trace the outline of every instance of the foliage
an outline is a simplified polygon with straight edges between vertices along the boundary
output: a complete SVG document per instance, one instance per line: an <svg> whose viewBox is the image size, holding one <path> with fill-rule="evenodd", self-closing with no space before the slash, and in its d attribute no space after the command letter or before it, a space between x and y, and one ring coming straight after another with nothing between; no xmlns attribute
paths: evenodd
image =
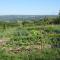
<svg viewBox="0 0 60 60"><path fill-rule="evenodd" d="M55 18L46 17L46 16L42 19L38 20L24 21L20 21L8 22L4 22L0 21L0 60L58 60L56 59L60 60L60 19L59 17Z"/></svg>

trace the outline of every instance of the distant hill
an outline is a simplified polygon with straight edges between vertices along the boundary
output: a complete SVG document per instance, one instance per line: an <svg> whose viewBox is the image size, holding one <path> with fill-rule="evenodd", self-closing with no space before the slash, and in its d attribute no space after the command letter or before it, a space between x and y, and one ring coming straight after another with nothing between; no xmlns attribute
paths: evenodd
<svg viewBox="0 0 60 60"><path fill-rule="evenodd" d="M58 16L56 15L3 15L1 16L0 17L0 21L10 21L23 20L30 20L37 19L38 20L45 17L45 16L48 17L52 17L53 18Z"/></svg>

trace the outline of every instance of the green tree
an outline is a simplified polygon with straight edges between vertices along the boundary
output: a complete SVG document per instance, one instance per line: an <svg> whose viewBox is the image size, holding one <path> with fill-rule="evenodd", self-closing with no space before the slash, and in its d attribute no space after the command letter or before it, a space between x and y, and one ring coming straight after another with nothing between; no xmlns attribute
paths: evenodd
<svg viewBox="0 0 60 60"><path fill-rule="evenodd" d="M60 18L60 9L59 11L59 20Z"/></svg>

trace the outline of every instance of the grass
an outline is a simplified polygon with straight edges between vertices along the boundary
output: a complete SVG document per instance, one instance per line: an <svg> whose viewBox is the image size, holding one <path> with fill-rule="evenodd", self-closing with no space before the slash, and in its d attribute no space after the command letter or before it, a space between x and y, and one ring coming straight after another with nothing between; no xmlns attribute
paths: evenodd
<svg viewBox="0 0 60 60"><path fill-rule="evenodd" d="M56 48L55 43L56 44L60 45L59 41L60 43L60 38L58 41L57 37L58 39L60 36L60 32L59 34L60 30L60 25L44 25L46 26L42 25L38 25L40 26L36 25L35 26L33 25L22 26L18 25L20 26L12 26L14 27L10 26L3 29L3 27L1 27L0 32L0 42L3 38L6 42L6 44L4 41L5 44L0 45L0 60L58 60L56 59L60 60L60 56L59 58L60 54L60 48ZM54 46L55 48L51 47Z"/></svg>

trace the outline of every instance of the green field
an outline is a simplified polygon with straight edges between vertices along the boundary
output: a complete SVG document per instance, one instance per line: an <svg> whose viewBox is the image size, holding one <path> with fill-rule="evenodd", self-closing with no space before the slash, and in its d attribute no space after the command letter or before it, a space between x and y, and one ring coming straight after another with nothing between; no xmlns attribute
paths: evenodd
<svg viewBox="0 0 60 60"><path fill-rule="evenodd" d="M54 21L59 21L60 23L59 19L55 20L57 19L53 20L55 19L47 20L49 19L44 19L41 21L42 20L33 21L35 20L31 21L18 21L13 23L9 22L1 22L0 20L0 60L60 60L60 26L59 22L58 24Z"/></svg>

